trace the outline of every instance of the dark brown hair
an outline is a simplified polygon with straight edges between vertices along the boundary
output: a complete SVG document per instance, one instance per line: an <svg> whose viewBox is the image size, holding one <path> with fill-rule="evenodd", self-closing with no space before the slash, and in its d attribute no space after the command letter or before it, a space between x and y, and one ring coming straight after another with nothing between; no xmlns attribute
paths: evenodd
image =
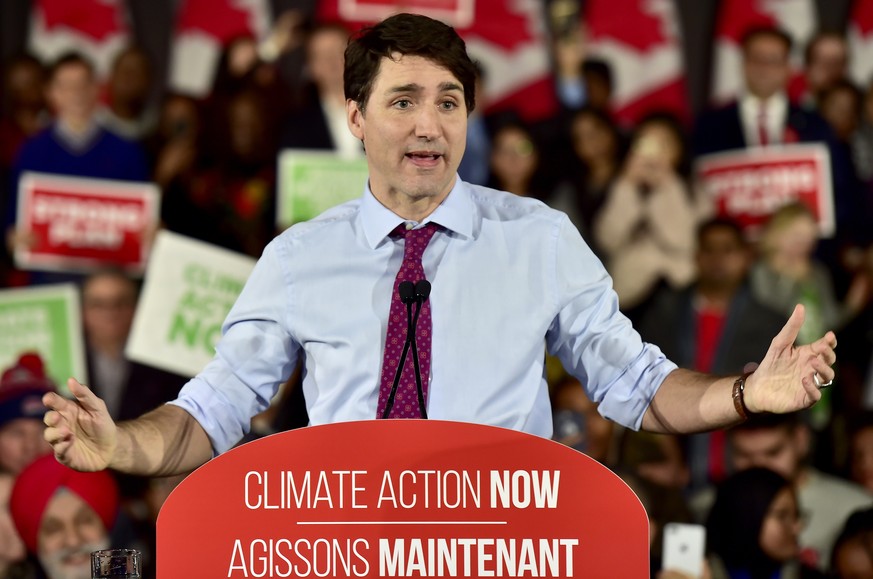
<svg viewBox="0 0 873 579"><path fill-rule="evenodd" d="M466 51L465 43L453 28L441 22L421 15L402 13L390 17L374 26L365 28L351 40L345 52L344 89L346 98L356 101L362 112L366 106L383 58L392 58L394 54L417 56L430 60L451 72L462 83L467 113L471 113L475 107L475 82L477 74L475 66Z"/></svg>

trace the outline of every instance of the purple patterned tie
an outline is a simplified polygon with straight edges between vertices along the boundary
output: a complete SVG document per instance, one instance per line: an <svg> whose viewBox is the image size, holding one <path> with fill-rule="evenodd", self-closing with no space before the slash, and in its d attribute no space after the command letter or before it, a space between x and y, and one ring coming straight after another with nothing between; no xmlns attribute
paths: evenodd
<svg viewBox="0 0 873 579"><path fill-rule="evenodd" d="M408 281L414 283L425 279L421 258L424 251L437 228L436 224L430 223L421 228L407 230L405 223L398 226L392 233L392 237L405 237L405 247L403 261L394 282L382 369L377 414L377 418L381 418L386 407L407 335L407 306L401 302L398 288L401 282ZM411 355L407 355L399 384L389 418L421 418L414 370L414 362ZM425 300L421 307L416 329L416 339L424 399L426 403L431 359L431 312L429 300Z"/></svg>

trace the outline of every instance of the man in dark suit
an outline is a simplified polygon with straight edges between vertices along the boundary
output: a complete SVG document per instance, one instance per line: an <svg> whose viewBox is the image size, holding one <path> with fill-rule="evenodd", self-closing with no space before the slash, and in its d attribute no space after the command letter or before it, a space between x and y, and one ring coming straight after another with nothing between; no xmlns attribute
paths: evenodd
<svg viewBox="0 0 873 579"><path fill-rule="evenodd" d="M775 28L755 28L748 31L742 39L743 73L746 91L735 101L723 107L703 113L696 123L692 141L693 156L747 147L819 141L829 143L833 137L825 121L817 115L789 101L787 90L791 70L789 62L792 40L785 32Z"/></svg>
<svg viewBox="0 0 873 579"><path fill-rule="evenodd" d="M782 30L772 27L757 27L746 32L742 40L742 57L745 92L735 101L721 108L704 112L695 123L692 139L692 154L695 158L710 153L747 148L796 143L824 143L830 151L834 206L838 240L855 239L860 202L851 160L844 150L839 147L829 126L817 113L790 101L787 91L791 73L789 60L792 44L792 38ZM837 243L825 252L833 258Z"/></svg>
<svg viewBox="0 0 873 579"><path fill-rule="evenodd" d="M725 219L715 219L702 224L698 230L696 258L698 278L691 286L680 290L666 288L657 294L638 327L643 339L659 346L665 355L686 367L718 374L741 373L752 369L745 367L762 357L769 347L771 333L784 324L785 318L756 301L747 285L747 276L752 257L739 225ZM692 472L692 486L699 487L726 474L723 431L710 434L700 434L689 438L689 461Z"/></svg>
<svg viewBox="0 0 873 579"><path fill-rule="evenodd" d="M107 271L91 275L82 285L83 319L89 375L91 379L91 387L104 398L111 416L117 420L127 420L135 418L176 397L186 378L128 360L124 355L124 350L132 322L137 300L137 288L135 283L121 272Z"/></svg>

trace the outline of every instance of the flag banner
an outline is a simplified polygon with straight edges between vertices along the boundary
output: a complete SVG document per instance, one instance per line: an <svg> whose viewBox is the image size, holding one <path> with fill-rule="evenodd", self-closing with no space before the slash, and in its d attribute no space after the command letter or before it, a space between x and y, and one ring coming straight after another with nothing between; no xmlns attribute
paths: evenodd
<svg viewBox="0 0 873 579"><path fill-rule="evenodd" d="M849 61L849 73L851 77L862 89L866 89L873 80L873 2L861 0L856 0L853 5L849 20L847 35L850 56Z"/></svg>
<svg viewBox="0 0 873 579"><path fill-rule="evenodd" d="M788 203L796 201L806 204L812 211L818 223L821 237L832 237L835 231L835 227L829 150L823 144L795 144L760 148L751 148L717 153L700 157L695 166L698 191L704 195L705 203L711 204L716 214L733 218L754 238L761 227L776 210Z"/></svg>
<svg viewBox="0 0 873 579"><path fill-rule="evenodd" d="M26 352L37 352L43 360L47 373L62 394L68 395L67 378L72 377L86 384L88 380L82 333L79 288L72 284L61 284L28 288L0 289L0 368L8 368L15 364L20 355Z"/></svg>
<svg viewBox="0 0 873 579"><path fill-rule="evenodd" d="M457 28L463 28L468 27L473 23L474 11L476 0L405 0L402 4L402 10L406 12L423 13ZM393 13L398 11L401 6L396 0L338 0L338 11L341 18L346 21L357 22L378 21Z"/></svg>
<svg viewBox="0 0 873 579"><path fill-rule="evenodd" d="M129 43L131 35L126 6L124 0L32 0L28 49L44 62L50 63L69 51L80 52L93 62L100 78L106 77L116 56Z"/></svg>
<svg viewBox="0 0 873 579"><path fill-rule="evenodd" d="M621 124L631 126L647 113L654 111L669 111L685 121L689 116L685 70L682 54L682 36L674 0L586 0L584 18L588 32L587 50L590 56L606 61L612 69L614 85L613 99L614 113Z"/></svg>
<svg viewBox="0 0 873 579"><path fill-rule="evenodd" d="M195 97L205 97L211 92L214 76L224 46L235 37L250 36L261 41L268 33L271 26L269 0L181 0L176 16L175 31L171 52L168 83L171 90Z"/></svg>
<svg viewBox="0 0 873 579"><path fill-rule="evenodd" d="M378 0L322 0L319 4L319 19L323 21L343 21L353 30L372 24L398 12L413 12L426 15L453 25L464 40L471 57L480 63L485 72L484 89L485 97L478 100L483 109L494 112L510 109L516 111L528 121L543 119L556 112L556 102L548 47L549 42L542 0Z"/></svg>
<svg viewBox="0 0 873 579"><path fill-rule="evenodd" d="M156 238L126 349L126 355L129 359L185 376L194 376L213 358L215 345L221 335L221 325L240 293L255 263L254 259L207 243L162 230Z"/></svg>
<svg viewBox="0 0 873 579"><path fill-rule="evenodd" d="M783 30L791 36L794 44L791 59L793 71L790 91L792 97L798 98L804 90L802 84L803 50L815 31L816 19L814 0L723 0L720 4L716 25L713 61L712 100L714 104L723 104L737 97L744 87L742 68L741 40L746 31L753 27L774 26Z"/></svg>
<svg viewBox="0 0 873 579"><path fill-rule="evenodd" d="M330 152L290 149L279 153L279 181L277 207L277 225L281 228L287 227L295 223L308 220L328 209L347 201L360 197L367 182L368 170L366 159L362 158L349 159Z"/></svg>
<svg viewBox="0 0 873 579"><path fill-rule="evenodd" d="M19 197L16 232L27 241L17 244L15 255L16 262L21 268L63 271L86 272L109 266L122 268L131 273L141 273L147 259L151 237L158 226L160 194L156 184L96 179L91 179L29 172L23 174L19 182Z"/></svg>

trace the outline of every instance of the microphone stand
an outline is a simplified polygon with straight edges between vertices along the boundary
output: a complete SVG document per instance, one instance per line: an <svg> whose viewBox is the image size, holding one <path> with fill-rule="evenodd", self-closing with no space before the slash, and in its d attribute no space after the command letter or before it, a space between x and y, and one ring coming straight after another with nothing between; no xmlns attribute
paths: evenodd
<svg viewBox="0 0 873 579"><path fill-rule="evenodd" d="M417 337L414 336L412 342L412 351L419 407L422 418L428 419L423 391L423 386L417 349ZM417 325L419 314L425 300L428 299L431 289L431 284L426 280L420 280L415 285L415 301L417 306L412 324L413 333Z"/></svg>
<svg viewBox="0 0 873 579"><path fill-rule="evenodd" d="M414 346L414 322L412 312L412 304L416 299L413 282L405 281L399 284L398 291L402 303L406 304L407 314L407 335L395 375L390 393L386 403L386 406L382 414L382 419L387 419L393 407L396 395L410 345ZM416 311L415 321L417 317L418 312Z"/></svg>

